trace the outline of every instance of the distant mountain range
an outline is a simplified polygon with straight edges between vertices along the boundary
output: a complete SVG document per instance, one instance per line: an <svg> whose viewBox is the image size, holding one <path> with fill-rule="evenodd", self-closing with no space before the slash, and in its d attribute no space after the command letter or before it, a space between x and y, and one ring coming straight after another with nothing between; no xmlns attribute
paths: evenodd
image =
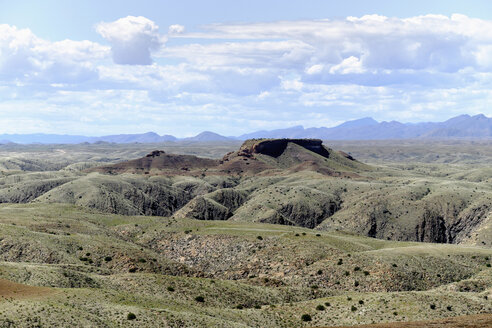
<svg viewBox="0 0 492 328"><path fill-rule="evenodd" d="M105 142L112 143L152 143L174 141L197 142L229 141L256 138L316 138L326 140L373 140L396 139L431 138L492 138L492 119L480 114L475 116L461 115L442 122L402 123L395 121L385 122L379 122L369 117L346 122L334 127L306 128L299 126L274 130L263 130L241 135L236 137L226 137L210 131L203 132L194 137L178 138L171 135L159 135L153 132L149 132L141 134L126 134L91 137L76 135L40 134L0 134L0 143L8 143L31 144L35 143L46 144L69 144Z"/></svg>

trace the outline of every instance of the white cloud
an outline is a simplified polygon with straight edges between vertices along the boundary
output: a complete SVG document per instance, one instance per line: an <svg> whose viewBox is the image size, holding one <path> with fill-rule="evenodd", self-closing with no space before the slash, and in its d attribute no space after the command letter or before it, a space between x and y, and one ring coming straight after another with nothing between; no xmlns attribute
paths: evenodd
<svg viewBox="0 0 492 328"><path fill-rule="evenodd" d="M365 70L362 66L362 62L357 57L351 56L342 61L340 64L332 66L329 71L332 74L354 74L363 73L366 71Z"/></svg>
<svg viewBox="0 0 492 328"><path fill-rule="evenodd" d="M19 29L14 26L3 24L0 28L0 79L8 83L45 83L49 84L56 83L72 83L76 84L97 79L97 72L95 68L94 61L102 59L108 54L108 48L91 41L77 41L67 40L52 42L37 37L28 29Z"/></svg>
<svg viewBox="0 0 492 328"><path fill-rule="evenodd" d="M141 65L150 65L152 62L151 53L160 49L166 41L165 37L159 34L159 27L153 21L141 16L128 16L109 23L103 22L98 24L96 27L97 32L104 38L110 42L114 62L118 64Z"/></svg>
<svg viewBox="0 0 492 328"><path fill-rule="evenodd" d="M273 128L298 124L309 126L327 125L354 117L373 116L377 119L437 120L465 112L492 115L487 105L492 99L492 22L459 15L450 16L428 15L402 19L370 15L343 19L242 24L217 24L206 27L199 33L186 32L181 25L170 25L167 37L180 39L163 47L166 40L155 23L143 17L125 17L113 22L97 24L97 31L107 40L108 45L87 41L64 40L53 42L41 39L28 29L20 29L7 25L0 25L0 112L3 118L21 113L22 120L45 132L59 123L68 127L67 132L76 131L77 122L91 122L85 133L99 134L97 128L114 134L136 126L162 133L188 134L207 129L230 135L251 131L258 127ZM44 124L42 120L53 120L54 124Z"/></svg>
<svg viewBox="0 0 492 328"><path fill-rule="evenodd" d="M170 25L168 31L169 34L179 34L184 33L185 29L185 27L181 25L177 24L172 24L174 25Z"/></svg>

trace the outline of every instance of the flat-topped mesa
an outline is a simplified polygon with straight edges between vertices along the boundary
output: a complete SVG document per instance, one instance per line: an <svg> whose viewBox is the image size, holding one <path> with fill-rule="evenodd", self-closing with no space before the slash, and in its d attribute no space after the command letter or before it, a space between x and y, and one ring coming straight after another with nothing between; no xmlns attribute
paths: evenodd
<svg viewBox="0 0 492 328"><path fill-rule="evenodd" d="M238 152L238 156L243 156L250 157L254 154L262 154L274 157L279 157L285 150L290 142L298 145L320 155L328 158L330 154L322 144L322 140L318 139L289 139L285 138L283 139L254 139L246 140L240 148Z"/></svg>

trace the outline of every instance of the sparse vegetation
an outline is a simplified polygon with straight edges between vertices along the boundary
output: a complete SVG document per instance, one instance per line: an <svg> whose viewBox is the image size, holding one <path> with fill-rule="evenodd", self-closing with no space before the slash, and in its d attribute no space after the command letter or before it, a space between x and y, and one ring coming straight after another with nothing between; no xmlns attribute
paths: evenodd
<svg viewBox="0 0 492 328"><path fill-rule="evenodd" d="M74 168L60 169L64 164L50 164L41 171L26 172L5 170L0 179L0 214L1 261L0 280L22 283L10 292L2 286L0 293L3 298L0 325L13 321L19 326L55 326L61 322L68 326L103 326L107 324L156 327L167 321L171 325L220 327L237 326L257 327L346 326L393 321L418 321L448 316L458 317L492 310L489 291L492 287L490 275L491 241L487 215L491 205L489 170L480 164L480 155L468 155L476 161L473 165L461 162L448 166L411 161L421 155L413 148L403 163L390 162L377 166L378 158L404 156L377 147L374 153L373 165L350 168L312 155L317 166L327 162L332 171L350 176L326 176L309 168L262 175L235 173L234 167L228 168L232 175L196 172L191 165L179 175L159 174L151 170L127 173L85 172ZM439 209L445 210L448 218L481 218L483 229L473 234L439 234ZM98 161L114 162L143 156L142 145L124 148L114 144L118 157L102 144L103 151L91 157ZM287 149L290 155L277 158L247 159L251 168L257 161L290 167L296 160L289 156L300 150L294 146ZM79 158L87 155L95 145L71 156ZM461 153L447 156L437 149L443 159L454 161ZM437 244L429 244L443 236L454 236ZM189 146L188 153L206 152ZM304 324L303 312L314 322ZM373 237L371 230L372 216L376 223Z"/></svg>

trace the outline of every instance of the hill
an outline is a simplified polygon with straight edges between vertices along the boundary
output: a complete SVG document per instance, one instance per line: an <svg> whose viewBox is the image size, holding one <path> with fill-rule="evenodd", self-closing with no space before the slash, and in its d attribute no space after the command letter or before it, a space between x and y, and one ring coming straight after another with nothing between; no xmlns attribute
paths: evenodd
<svg viewBox="0 0 492 328"><path fill-rule="evenodd" d="M492 211L489 185L477 183L488 171L481 169L470 171L465 177L456 170L445 174L429 171L412 171L365 165L346 153L325 147L320 140L290 139L247 140L237 151L226 154L222 160L212 160L189 155L174 155L156 151L142 158L88 169L91 174L70 178L57 175L33 177L29 183L17 185L14 190L8 186L0 190L0 195L5 201L26 202L35 199L39 202L72 203L112 213L129 214L162 215L203 220L224 220L292 225L330 231L339 230L382 239L467 244L492 247Z"/></svg>
<svg viewBox="0 0 492 328"><path fill-rule="evenodd" d="M325 140L374 140L397 139L428 138L492 138L492 119L481 114L476 116L465 115L461 115L443 122L401 123L397 121L383 122L378 122L371 118L365 118L346 122L334 127L330 128L323 127L319 128L309 128L305 129L301 126L297 126L285 129L268 131L259 131L239 136L238 139L261 138L317 138Z"/></svg>
<svg viewBox="0 0 492 328"><path fill-rule="evenodd" d="M104 327L110 322L115 326L157 327L163 326L204 327L295 327L333 326L401 321L416 321L492 312L492 273L489 265L492 251L483 248L387 241L335 232L318 232L307 229L264 224L132 216L110 215L77 207L53 204L0 205L0 227L1 241L0 284L6 284L20 293L9 293L1 302L0 324L19 326L52 326L62 322L69 326L87 325ZM303 321L303 314L308 314L312 321ZM135 319L129 321L129 313L135 314Z"/></svg>
<svg viewBox="0 0 492 328"><path fill-rule="evenodd" d="M366 324L375 327L480 327L489 324L492 311L492 192L491 149L489 141L358 141L324 142L314 139L264 139L239 142L174 142L159 144L0 145L0 327L51 327L55 326L128 327L336 327Z"/></svg>

